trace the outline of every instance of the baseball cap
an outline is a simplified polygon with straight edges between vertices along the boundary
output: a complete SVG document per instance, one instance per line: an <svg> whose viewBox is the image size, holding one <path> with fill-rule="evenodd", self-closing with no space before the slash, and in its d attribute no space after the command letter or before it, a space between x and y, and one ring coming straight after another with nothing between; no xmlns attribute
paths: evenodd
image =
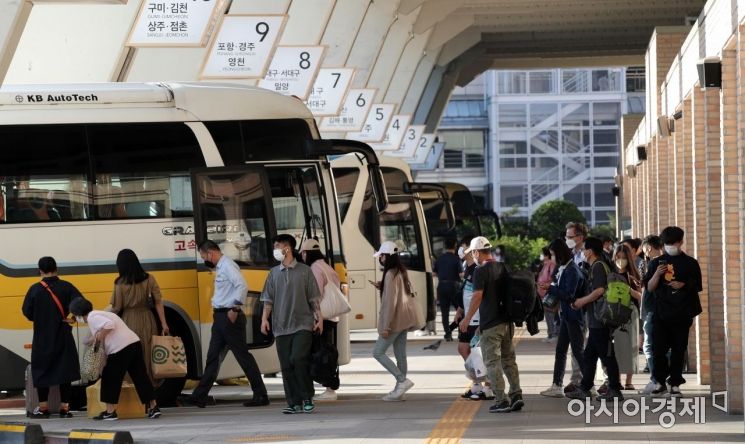
<svg viewBox="0 0 745 444"><path fill-rule="evenodd" d="M475 250L491 249L492 247L488 239L482 236L473 238L469 246L463 253L467 254Z"/></svg>
<svg viewBox="0 0 745 444"><path fill-rule="evenodd" d="M378 251L372 256L377 257L378 257L383 254L393 254L398 252L398 248L396 244L390 241L386 241L381 244L381 245Z"/></svg>
<svg viewBox="0 0 745 444"><path fill-rule="evenodd" d="M314 239L307 239L302 243L300 251L319 251L321 250L320 245L318 241Z"/></svg>

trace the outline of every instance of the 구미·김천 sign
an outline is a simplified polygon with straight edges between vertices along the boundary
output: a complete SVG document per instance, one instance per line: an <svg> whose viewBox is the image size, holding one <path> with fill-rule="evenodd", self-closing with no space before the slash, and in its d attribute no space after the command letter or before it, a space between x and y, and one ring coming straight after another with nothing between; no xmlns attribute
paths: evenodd
<svg viewBox="0 0 745 444"><path fill-rule="evenodd" d="M185 46L200 47L206 44L208 27L215 17L218 11L222 10L225 0L146 0L142 4L137 18L134 22L128 39L127 46L141 47L156 46Z"/></svg>
<svg viewBox="0 0 745 444"><path fill-rule="evenodd" d="M372 100L377 89L350 89L338 116L328 117L323 118L319 127L320 131L327 132L342 132L357 131L361 130L372 105Z"/></svg>
<svg viewBox="0 0 745 444"><path fill-rule="evenodd" d="M264 77L270 59L274 53L277 42L282 32L286 19L284 15L263 16L243 15L226 15L223 20L209 48L201 70L201 78L237 78L248 79Z"/></svg>
<svg viewBox="0 0 745 444"><path fill-rule="evenodd" d="M387 129L395 108L395 104L373 104L366 120L362 128L359 132L351 132L347 134L346 138L365 142L381 142L384 138Z"/></svg>
<svg viewBox="0 0 745 444"><path fill-rule="evenodd" d="M305 105L310 109L314 116L334 116L339 113L342 102L354 75L354 68L321 68L319 71Z"/></svg>
<svg viewBox="0 0 745 444"><path fill-rule="evenodd" d="M325 50L325 46L278 46L275 52L265 76L260 82L258 86L287 95L292 95L304 100L308 95L310 87L316 76Z"/></svg>

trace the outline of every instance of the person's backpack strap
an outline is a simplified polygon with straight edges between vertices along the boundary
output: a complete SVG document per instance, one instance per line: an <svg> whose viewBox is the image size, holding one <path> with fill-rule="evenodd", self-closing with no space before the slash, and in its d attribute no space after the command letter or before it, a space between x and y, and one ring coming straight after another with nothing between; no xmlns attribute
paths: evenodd
<svg viewBox="0 0 745 444"><path fill-rule="evenodd" d="M40 280L41 285L48 291L56 305L63 319L66 317L64 313L64 310L62 305L60 301L56 295L46 282L42 280L41 282Z"/></svg>

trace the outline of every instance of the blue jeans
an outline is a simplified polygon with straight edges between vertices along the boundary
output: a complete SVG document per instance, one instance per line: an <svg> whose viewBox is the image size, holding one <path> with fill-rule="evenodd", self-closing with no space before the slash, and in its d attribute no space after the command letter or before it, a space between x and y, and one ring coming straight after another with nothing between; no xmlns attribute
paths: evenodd
<svg viewBox="0 0 745 444"><path fill-rule="evenodd" d="M647 363L650 375L654 375L654 364L652 342L652 320L653 314L652 312L648 312L645 317L643 325L644 338L643 349ZM651 381L656 382L654 376L651 376Z"/></svg>
<svg viewBox="0 0 745 444"><path fill-rule="evenodd" d="M563 383L563 377L565 372L567 353L570 343L573 356L579 363L584 364L584 359L583 355L584 347L584 334L582 325L580 321L570 321L562 318L559 329L558 339L556 345L553 383L561 387Z"/></svg>
<svg viewBox="0 0 745 444"><path fill-rule="evenodd" d="M391 332L387 338L379 336L375 344L373 351L373 357L390 373L394 376L397 382L402 382L406 380L407 370L406 342L407 336L407 331L402 331L398 332ZM393 345L394 355L396 359L395 365L392 360L385 353L391 345Z"/></svg>

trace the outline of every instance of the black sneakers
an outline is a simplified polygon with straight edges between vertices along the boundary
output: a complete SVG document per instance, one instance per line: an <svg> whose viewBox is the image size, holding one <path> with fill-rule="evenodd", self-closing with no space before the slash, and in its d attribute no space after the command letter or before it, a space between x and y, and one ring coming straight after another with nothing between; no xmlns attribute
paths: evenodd
<svg viewBox="0 0 745 444"><path fill-rule="evenodd" d="M92 418L94 420L107 420L109 421L118 419L118 415L117 415L116 411L110 413L106 411L102 411L100 414Z"/></svg>
<svg viewBox="0 0 745 444"><path fill-rule="evenodd" d="M34 419L48 419L50 416L50 411L45 409L46 410L42 410L40 407L36 407L32 413L28 414L28 417Z"/></svg>
<svg viewBox="0 0 745 444"><path fill-rule="evenodd" d="M246 407L255 407L266 406L270 404L270 399L266 396L254 396L252 399L247 401L243 402L243 406Z"/></svg>
<svg viewBox="0 0 745 444"><path fill-rule="evenodd" d="M662 384L658 383L655 387L651 394L653 395L651 396L667 396L668 393L666 384Z"/></svg>
<svg viewBox="0 0 745 444"><path fill-rule="evenodd" d="M68 410L70 409L60 409L59 413L59 417L62 418L72 418L73 416L73 414Z"/></svg>
<svg viewBox="0 0 745 444"><path fill-rule="evenodd" d="M488 409L490 413L507 413L512 411L512 405L510 401L504 398L502 401L496 403ZM520 409L522 406L520 404Z"/></svg>
<svg viewBox="0 0 745 444"><path fill-rule="evenodd" d="M511 398L510 403L510 407L511 411L520 411L524 405L524 403L523 399L521 395L515 395Z"/></svg>
<svg viewBox="0 0 745 444"><path fill-rule="evenodd" d="M149 419L156 419L160 417L162 413L161 412L158 406L155 406L155 407L148 409L147 415Z"/></svg>

